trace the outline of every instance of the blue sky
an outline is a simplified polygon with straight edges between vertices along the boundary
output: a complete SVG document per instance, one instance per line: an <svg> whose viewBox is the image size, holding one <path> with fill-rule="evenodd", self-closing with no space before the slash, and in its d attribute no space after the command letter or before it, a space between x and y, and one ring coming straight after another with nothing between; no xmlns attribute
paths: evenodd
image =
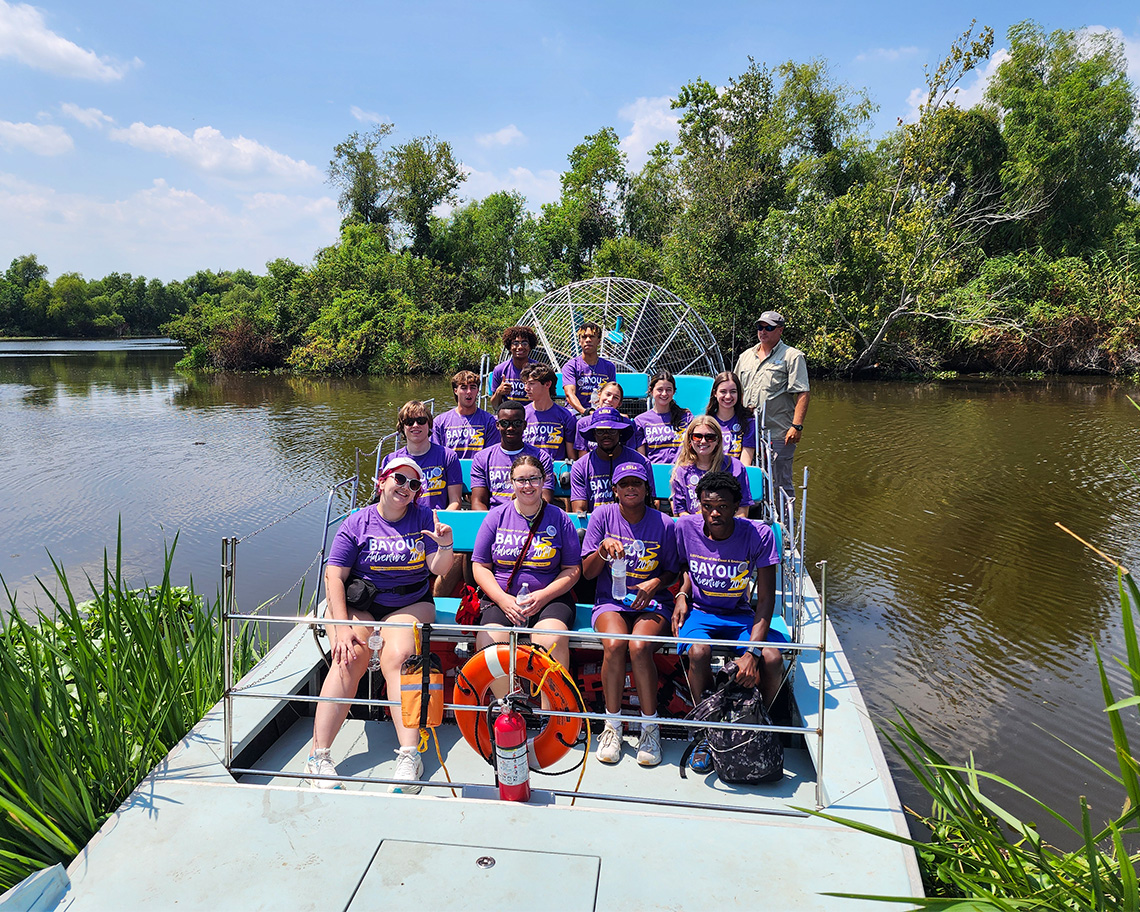
<svg viewBox="0 0 1140 912"><path fill-rule="evenodd" d="M226 2L165 3L52 0L31 4L0 0L0 270L16 255L35 252L53 277L70 270L95 279L115 270L167 280L184 278L200 268L264 270L264 262L282 255L308 264L316 250L335 241L340 217L325 171L335 143L381 119L395 123L394 143L430 132L449 142L470 175L460 192L470 200L504 188L519 189L534 209L557 197L567 153L585 136L606 125L615 127L635 169L655 142L676 135L668 101L685 83L700 76L720 86L747 68L749 55L763 63L823 58L837 81L866 90L879 106L873 136L909 116L927 64L936 65L972 18L995 29L995 53L987 69L964 83L966 102L979 97L1012 23L1031 17L1047 29L1108 28L1125 42L1132 80L1140 85L1140 9L1134 1L1076 5L1049 0L982 4L851 3L483 2Z"/></svg>

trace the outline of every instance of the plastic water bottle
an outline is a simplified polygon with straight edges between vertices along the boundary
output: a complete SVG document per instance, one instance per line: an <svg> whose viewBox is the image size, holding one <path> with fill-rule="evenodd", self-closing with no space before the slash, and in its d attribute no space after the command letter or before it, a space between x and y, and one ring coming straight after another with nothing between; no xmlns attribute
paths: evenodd
<svg viewBox="0 0 1140 912"><path fill-rule="evenodd" d="M369 662L368 670L374 672L380 670L381 666L380 661L380 652L383 648L384 642L380 628L376 627L368 639L367 644L368 648L373 652Z"/></svg>
<svg viewBox="0 0 1140 912"><path fill-rule="evenodd" d="M521 610L526 608L529 604L532 598L529 585L524 581L521 585L516 596L516 606Z"/></svg>
<svg viewBox="0 0 1140 912"><path fill-rule="evenodd" d="M627 562L625 558L617 558L612 561L611 567L612 589L612 594L615 599L620 600L625 599L627 592L627 587L626 583L627 573Z"/></svg>

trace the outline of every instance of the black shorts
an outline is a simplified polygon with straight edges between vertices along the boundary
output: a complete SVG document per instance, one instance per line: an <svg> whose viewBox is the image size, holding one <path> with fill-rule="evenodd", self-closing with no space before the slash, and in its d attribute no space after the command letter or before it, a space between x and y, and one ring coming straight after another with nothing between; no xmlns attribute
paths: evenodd
<svg viewBox="0 0 1140 912"><path fill-rule="evenodd" d="M539 613L529 618L526 626L533 627L541 620L557 620L562 622L569 630L572 626L576 613L576 607L558 598L543 607ZM481 612L479 621L480 625L495 624L507 627L516 626L506 616L502 609L492 600L485 597L481 602Z"/></svg>
<svg viewBox="0 0 1140 912"><path fill-rule="evenodd" d="M384 620L393 614L403 611L412 605L426 602L431 604L434 611L435 603L429 591L423 597L407 605L396 607L388 607L383 605L379 599L383 599L382 595L372 603L368 611L377 622Z"/></svg>

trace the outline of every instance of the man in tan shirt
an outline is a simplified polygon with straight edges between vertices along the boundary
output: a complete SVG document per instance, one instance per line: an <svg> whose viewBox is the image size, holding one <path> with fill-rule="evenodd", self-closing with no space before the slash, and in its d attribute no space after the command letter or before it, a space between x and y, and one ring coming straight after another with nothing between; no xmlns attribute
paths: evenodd
<svg viewBox="0 0 1140 912"><path fill-rule="evenodd" d="M743 387L743 402L746 407L761 409L763 416L762 426L770 430L774 455L774 483L791 497L795 492L792 476L792 461L796 445L801 438L810 396L806 361L802 352L782 342L785 319L776 311L766 311L757 320L758 344L740 354L735 369Z"/></svg>

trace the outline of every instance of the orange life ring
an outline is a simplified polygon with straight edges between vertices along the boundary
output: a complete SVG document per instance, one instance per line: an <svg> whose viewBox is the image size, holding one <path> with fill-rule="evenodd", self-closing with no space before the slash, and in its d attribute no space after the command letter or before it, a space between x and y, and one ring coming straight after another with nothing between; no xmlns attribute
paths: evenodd
<svg viewBox="0 0 1140 912"><path fill-rule="evenodd" d="M486 760L490 760L491 744L487 726L484 699L493 682L509 675L510 644L492 644L475 654L456 677L453 704L472 708L455 710L456 721L466 741ZM530 682L533 688L541 688L552 710L584 711L570 682L545 652L520 643L516 648L516 677ZM583 721L577 717L549 716L543 729L536 737L528 739L528 752L531 767L537 769L550 766L566 755L579 737Z"/></svg>

